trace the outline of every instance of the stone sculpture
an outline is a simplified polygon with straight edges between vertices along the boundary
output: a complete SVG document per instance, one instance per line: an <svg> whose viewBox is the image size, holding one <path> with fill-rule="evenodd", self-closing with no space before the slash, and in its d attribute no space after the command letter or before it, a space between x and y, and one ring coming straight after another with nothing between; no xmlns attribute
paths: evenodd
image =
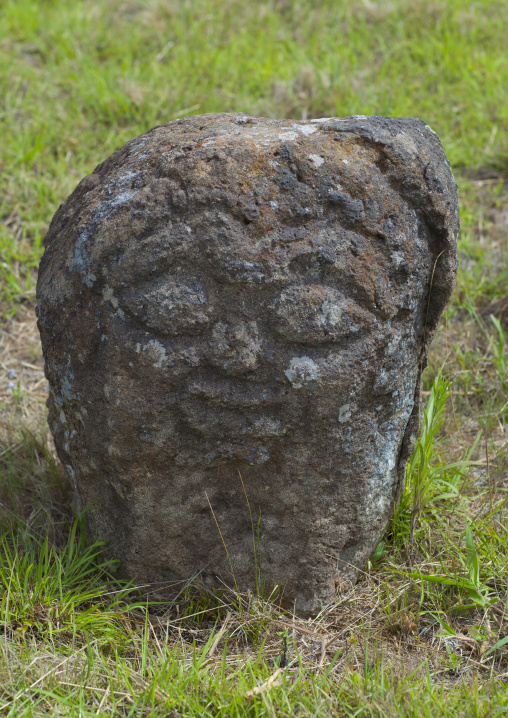
<svg viewBox="0 0 508 718"><path fill-rule="evenodd" d="M429 342L454 285L458 223L457 188L437 135L420 120L357 116L296 122L235 114L211 114L169 122L129 142L84 179L57 212L46 237L37 290L39 324L50 391L49 419L59 456L73 478L91 530L108 542L109 555L121 560L120 573L171 593L175 583L199 575L205 583L234 582L217 525L219 525L239 590L255 588L252 526L242 480L259 533L263 569L268 583L281 585L285 601L302 613L315 613L335 598L337 580L355 580L379 540L399 496L418 424L420 381Z"/></svg>

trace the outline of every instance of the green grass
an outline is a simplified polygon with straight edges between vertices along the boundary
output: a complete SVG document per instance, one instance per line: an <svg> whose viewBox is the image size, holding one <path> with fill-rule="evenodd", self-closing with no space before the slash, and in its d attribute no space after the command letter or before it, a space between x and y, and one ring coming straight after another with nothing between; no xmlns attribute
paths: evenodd
<svg viewBox="0 0 508 718"><path fill-rule="evenodd" d="M108 585L110 577L106 570L111 567L106 563L100 561L100 552L104 545L97 543L86 546L83 521L76 520L72 526L66 544L60 547L50 546L47 536L42 539L30 533L27 528L17 536L8 531L0 540L0 550L2 557L0 567L0 591L2 598L0 609L0 621L5 633L28 632L39 638L75 643L77 638L90 633L101 637L101 646L118 646L125 638L125 631L119 630L121 613L127 609L125 599L135 593L126 586L122 589L111 591ZM134 605L130 601L129 611Z"/></svg>
<svg viewBox="0 0 508 718"><path fill-rule="evenodd" d="M98 544L86 546L81 522L70 509L71 488L53 453L39 397L23 377L0 402L0 716L223 716L502 716L508 712L508 529L506 500L508 484L508 192L506 0L411 0L277 0L243 3L238 0L4 0L0 6L0 312L7 332L11 315L22 324L32 307L42 239L55 210L81 179L124 142L156 125L184 115L221 111L242 111L269 116L302 118L364 114L420 117L439 133L459 183L461 202L460 264L457 287L432 346L423 386L427 408L422 414L422 432L408 467L405 491L383 539L357 586L342 585L335 605L309 623L279 611L276 598L207 591L200 583L182 587L173 604L149 604L143 591L115 580ZM24 338L10 350L19 367L41 362ZM256 528L257 516L251 516L259 593L263 594L262 551ZM5 356L0 332L0 378Z"/></svg>

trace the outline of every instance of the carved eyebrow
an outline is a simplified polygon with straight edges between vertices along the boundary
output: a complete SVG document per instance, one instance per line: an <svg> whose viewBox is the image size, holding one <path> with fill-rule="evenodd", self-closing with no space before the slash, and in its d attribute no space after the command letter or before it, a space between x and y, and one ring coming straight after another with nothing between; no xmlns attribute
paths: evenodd
<svg viewBox="0 0 508 718"><path fill-rule="evenodd" d="M136 242L130 243L123 251L118 258L115 269L122 274L127 272L135 283L150 279L154 276L159 276L172 267L179 264L181 260L188 257L199 243L200 235L190 233L185 229L186 225L179 225L175 228L164 227Z"/></svg>

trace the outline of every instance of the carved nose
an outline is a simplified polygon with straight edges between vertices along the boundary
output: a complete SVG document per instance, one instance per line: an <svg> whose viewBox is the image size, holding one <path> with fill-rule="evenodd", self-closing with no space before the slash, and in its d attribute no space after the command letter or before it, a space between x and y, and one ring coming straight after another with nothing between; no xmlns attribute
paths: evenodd
<svg viewBox="0 0 508 718"><path fill-rule="evenodd" d="M257 366L262 349L256 322L237 322L230 324L219 322L213 327L209 353L209 359L213 365L230 375L243 374L254 370Z"/></svg>

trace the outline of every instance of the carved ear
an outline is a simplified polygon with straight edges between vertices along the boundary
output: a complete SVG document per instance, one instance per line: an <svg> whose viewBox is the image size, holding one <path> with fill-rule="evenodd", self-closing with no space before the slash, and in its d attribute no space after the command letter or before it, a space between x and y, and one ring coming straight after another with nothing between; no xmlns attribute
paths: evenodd
<svg viewBox="0 0 508 718"><path fill-rule="evenodd" d="M428 243L433 255L433 269L430 280L430 292L427 319L426 344L430 342L440 317L453 291L458 263L456 253L456 247L459 229L458 195L457 188L450 166L438 137L424 122L415 119L401 121L404 134L400 132L389 142L380 146L380 153L386 157L387 176L415 212L420 223L420 233ZM408 146L415 150L411 153L412 176L408 179Z"/></svg>
<svg viewBox="0 0 508 718"><path fill-rule="evenodd" d="M422 121L418 119L372 117L360 118L352 117L322 126L325 131L337 133L353 133L375 149L377 156L376 164L386 179L405 200L417 216L421 236L428 244L433 254L433 268L427 317L426 344L431 340L442 312L448 301L453 290L457 268L456 246L459 228L458 192L451 168L437 134Z"/></svg>

